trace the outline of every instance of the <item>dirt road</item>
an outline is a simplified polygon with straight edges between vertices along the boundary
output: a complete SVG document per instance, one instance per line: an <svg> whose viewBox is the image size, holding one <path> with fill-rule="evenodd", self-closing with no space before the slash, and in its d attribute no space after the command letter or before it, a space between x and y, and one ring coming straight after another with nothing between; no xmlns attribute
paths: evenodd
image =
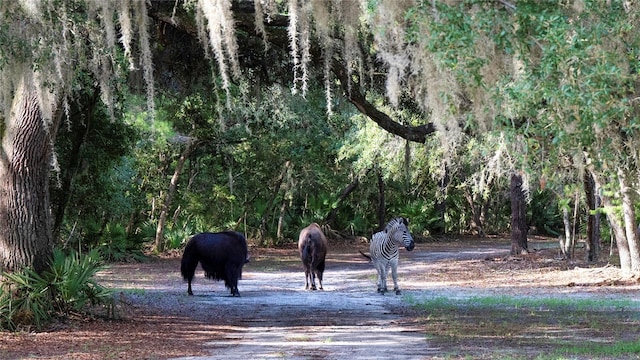
<svg viewBox="0 0 640 360"><path fill-rule="evenodd" d="M430 349L423 333L403 319L402 314L407 305L403 298L392 293L381 295L375 292L375 269L357 254L332 253L328 257L323 290L311 291L304 289L304 274L293 251L282 251L276 258L274 254L253 256L252 261L246 265L239 286L241 297L230 297L223 284L205 280L200 272L191 297L186 295L186 287L177 272L167 274L167 280L150 285L142 292L140 284L135 278L117 284L105 277L104 281L123 289L131 285L130 301L137 306L163 308L173 313L179 308L180 313L212 324L225 332L223 337L216 336L201 345L210 355L181 359L262 359L275 358L298 359L387 359L395 357L407 358L427 356L438 349ZM401 270L400 279L409 271L411 262L407 261Z"/></svg>
<svg viewBox="0 0 640 360"><path fill-rule="evenodd" d="M508 270L494 275L473 267L492 258L500 259L508 256L510 243L478 242L473 245L419 246L412 252L401 251L399 277L403 295L375 293L375 269L352 248L338 249L328 255L323 291L304 291L304 277L295 249L257 252L246 266L239 287L241 298L230 297L223 285L206 280L200 275L194 287L195 296L189 297L177 271L167 273L165 279L148 282L149 288L139 295L135 293L146 286L135 278L144 278L147 271L141 266L139 275L132 274L130 298L134 305L181 313L214 328L211 339L204 338L201 344L206 356L184 357L180 359L262 359L275 358L298 359L383 359L396 358L423 359L446 356L452 349L432 345L424 331L405 315L408 310L408 300L439 297L454 298L501 294L528 296L544 294L584 297L588 292L581 288L569 288L565 285L572 279L580 281L581 270L565 272L566 279L554 272L552 278L545 280L546 272ZM590 281L594 278L587 268L583 276ZM111 283L116 287L126 289L127 285Z"/></svg>
<svg viewBox="0 0 640 360"><path fill-rule="evenodd" d="M605 260L595 265L557 259L551 243L530 242L530 248L548 248L531 256L509 259L509 239L465 240L418 244L413 252L401 251L399 276L402 295L376 293L375 270L357 251L367 249L366 243L332 247L328 257L323 291L304 291L304 275L295 248L253 249L251 262L246 265L239 286L241 297L231 297L223 284L206 280L199 270L193 288L195 296L187 296L186 286L179 273L180 254L141 263L112 265L98 276L98 282L115 290L123 304L120 308L121 319L64 322L42 332L0 333L0 358L13 359L27 358L53 360L74 358L79 360L112 359L308 359L431 359L494 358L497 353L513 358L533 359L555 349L562 343L582 344L584 333L599 344L640 337L640 318L640 307L637 302L640 285L635 279L621 284L619 271ZM581 312L567 314L542 309L517 313L511 308L492 308L492 314L469 304L468 300L484 296L499 300L501 295L508 297L538 297L568 299L628 299L623 308L603 309L597 319ZM443 299L458 307L454 312L422 310L418 312L408 304L428 299Z"/></svg>

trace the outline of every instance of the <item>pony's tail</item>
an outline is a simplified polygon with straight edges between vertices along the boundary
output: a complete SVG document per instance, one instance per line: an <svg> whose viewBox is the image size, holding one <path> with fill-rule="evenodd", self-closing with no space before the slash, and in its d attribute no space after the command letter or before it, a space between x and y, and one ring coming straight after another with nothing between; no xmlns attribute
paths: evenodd
<svg viewBox="0 0 640 360"><path fill-rule="evenodd" d="M197 249L197 245L193 238L188 241L188 242L184 250L183 256L181 262L181 274L185 281L190 281L192 280L199 261Z"/></svg>

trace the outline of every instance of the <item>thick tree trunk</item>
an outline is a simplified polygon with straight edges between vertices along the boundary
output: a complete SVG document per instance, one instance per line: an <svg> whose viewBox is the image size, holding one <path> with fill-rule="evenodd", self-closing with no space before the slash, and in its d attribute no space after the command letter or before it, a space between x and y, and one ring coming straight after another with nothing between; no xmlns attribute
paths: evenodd
<svg viewBox="0 0 640 360"><path fill-rule="evenodd" d="M2 149L0 155L0 270L13 271L29 266L38 272L43 271L49 263L53 248L52 222L49 193L49 180L53 142L56 131L55 122L44 120L38 101L37 92L32 82L26 76L15 93L11 110L5 121L2 136Z"/></svg>
<svg viewBox="0 0 640 360"><path fill-rule="evenodd" d="M192 150L195 144L195 140L189 139L186 146L179 158L168 188L160 213L157 226L155 240L155 250L159 252L164 251L164 229L167 217L170 210L174 195L176 190L179 177L182 171L182 169Z"/></svg>
<svg viewBox="0 0 640 360"><path fill-rule="evenodd" d="M511 251L511 255L520 255L524 253L528 253L528 249L527 238L528 228L526 220L526 199L522 188L523 182L522 175L515 173L511 175L510 193L511 203L511 238L512 244Z"/></svg>
<svg viewBox="0 0 640 360"><path fill-rule="evenodd" d="M585 194L588 214L587 229L586 233L587 237L587 260L591 262L599 261L598 260L600 249L600 214L594 212L600 205L595 181L590 171L585 170L583 183L584 183Z"/></svg>

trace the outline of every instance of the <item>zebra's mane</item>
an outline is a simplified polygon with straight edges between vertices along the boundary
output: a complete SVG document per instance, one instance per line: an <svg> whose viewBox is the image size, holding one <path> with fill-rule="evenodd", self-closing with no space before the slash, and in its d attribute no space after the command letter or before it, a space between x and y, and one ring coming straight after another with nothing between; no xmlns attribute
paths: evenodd
<svg viewBox="0 0 640 360"><path fill-rule="evenodd" d="M402 217L396 217L391 220L386 226L384 231L387 233L392 230L396 228L400 225L404 225L406 228L408 225L408 221L406 218Z"/></svg>

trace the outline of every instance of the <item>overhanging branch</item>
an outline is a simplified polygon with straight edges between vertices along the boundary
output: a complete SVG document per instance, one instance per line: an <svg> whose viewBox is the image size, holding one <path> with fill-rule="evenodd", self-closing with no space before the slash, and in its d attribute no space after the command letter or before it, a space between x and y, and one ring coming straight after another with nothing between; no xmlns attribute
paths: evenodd
<svg viewBox="0 0 640 360"><path fill-rule="evenodd" d="M367 101L365 97L358 89L358 85L350 77L344 65L336 59L333 59L332 71L340 82L345 97L363 114L367 116L385 130L393 134L413 142L424 143L428 135L432 134L436 131L434 125L430 123L418 126L406 126L395 121L388 115L377 109L374 105Z"/></svg>

